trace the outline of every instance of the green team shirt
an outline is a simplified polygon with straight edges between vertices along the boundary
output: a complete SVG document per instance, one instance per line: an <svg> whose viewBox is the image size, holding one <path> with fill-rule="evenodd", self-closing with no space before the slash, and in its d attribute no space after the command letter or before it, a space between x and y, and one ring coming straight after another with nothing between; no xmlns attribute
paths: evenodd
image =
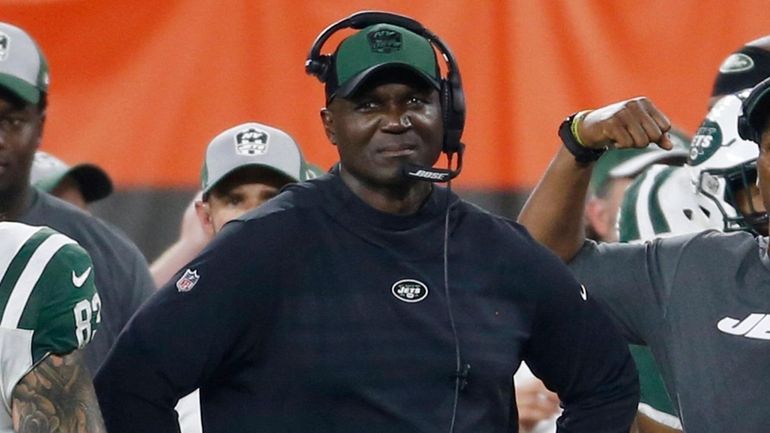
<svg viewBox="0 0 770 433"><path fill-rule="evenodd" d="M0 392L5 410L0 412L0 433L12 432L11 407L11 397L14 387L32 368L49 354L66 354L83 347L90 342L100 321L101 302L95 288L93 266L88 253L70 238L46 227L37 227L11 222L0 222L0 387Z"/></svg>

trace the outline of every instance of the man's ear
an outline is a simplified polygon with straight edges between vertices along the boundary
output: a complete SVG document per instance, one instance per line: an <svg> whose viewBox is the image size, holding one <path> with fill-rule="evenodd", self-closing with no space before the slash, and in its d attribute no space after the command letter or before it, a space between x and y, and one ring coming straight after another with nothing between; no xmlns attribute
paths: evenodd
<svg viewBox="0 0 770 433"><path fill-rule="evenodd" d="M326 135L328 139L333 145L337 144L336 138L336 134L334 128L334 118L333 114L329 109L325 107L320 110L320 115L321 119L324 129Z"/></svg>
<svg viewBox="0 0 770 433"><path fill-rule="evenodd" d="M210 207L208 203L203 201L197 200L199 201L195 201L195 208L196 214L203 230L208 237L214 237L215 231L211 215Z"/></svg>

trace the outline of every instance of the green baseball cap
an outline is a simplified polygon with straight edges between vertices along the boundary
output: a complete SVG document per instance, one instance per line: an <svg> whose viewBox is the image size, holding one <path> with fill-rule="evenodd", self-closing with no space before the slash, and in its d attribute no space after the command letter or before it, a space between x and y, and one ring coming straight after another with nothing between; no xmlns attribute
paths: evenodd
<svg viewBox="0 0 770 433"><path fill-rule="evenodd" d="M609 149L594 165L590 182L591 193L598 194L609 180L628 177L633 178L650 166L657 163L666 163L672 165L683 165L687 160L690 137L677 129L669 130L669 136L674 146L672 150L661 149L652 144L645 148L625 149Z"/></svg>
<svg viewBox="0 0 770 433"><path fill-rule="evenodd" d="M294 181L302 181L307 178L306 165L299 146L292 137L283 131L266 125L254 122L248 122L236 126L224 131L218 135L208 144L201 176L201 189L204 194L208 193L215 185L232 172L243 167L250 166L264 167L280 174Z"/></svg>
<svg viewBox="0 0 770 433"><path fill-rule="evenodd" d="M0 23L0 86L7 89L28 103L37 104L42 93L48 93L49 77L47 61L35 42L28 34L18 27L5 23Z"/></svg>
<svg viewBox="0 0 770 433"><path fill-rule="evenodd" d="M84 199L88 203L105 198L113 192L113 184L107 173L97 165L89 163L81 163L71 166L54 156L43 151L36 151L30 174L30 184L39 189L49 193L54 190L65 177L69 176L75 180Z"/></svg>
<svg viewBox="0 0 770 433"><path fill-rule="evenodd" d="M435 52L429 41L420 35L401 27L389 24L374 24L348 37L341 42L334 55L330 76L326 82L326 91L327 103L337 96L345 98L355 93L366 80L373 74L386 68L399 68L411 71L437 89L440 87L440 72Z"/></svg>

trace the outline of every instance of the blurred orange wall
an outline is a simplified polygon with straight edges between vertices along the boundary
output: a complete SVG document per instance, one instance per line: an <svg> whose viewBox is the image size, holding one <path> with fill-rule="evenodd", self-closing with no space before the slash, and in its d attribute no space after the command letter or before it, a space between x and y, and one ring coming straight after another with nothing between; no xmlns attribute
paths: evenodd
<svg viewBox="0 0 770 433"><path fill-rule="evenodd" d="M648 95L679 125L692 131L702 118L715 71L724 56L747 41L770 32L770 20L766 0L742 0L730 3L719 0L603 0L489 0L399 1L326 0L320 1L264 0L162 0L158 1L62 0L0 0L0 19L25 27L45 50L51 67L50 107L43 147L71 162L89 160L104 166L122 188L189 186L196 184L206 143L220 131L242 121L256 120L288 130L302 145L308 159L326 167L335 161L335 149L326 141L317 114L323 103L323 86L303 72L304 59L315 36L330 23L360 9L381 9L411 15L443 38L454 51L462 72L469 108L464 140L468 146L465 171L456 183L465 188L499 189L532 187L558 144L555 130L566 113L632 96Z"/></svg>

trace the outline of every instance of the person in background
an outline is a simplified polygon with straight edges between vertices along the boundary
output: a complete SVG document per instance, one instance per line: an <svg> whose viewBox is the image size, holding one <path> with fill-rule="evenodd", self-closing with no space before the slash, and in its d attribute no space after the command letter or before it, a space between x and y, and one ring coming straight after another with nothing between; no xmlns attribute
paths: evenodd
<svg viewBox="0 0 770 433"><path fill-rule="evenodd" d="M316 172L310 165L305 163L300 147L293 138L283 131L270 126L254 122L247 122L228 129L219 134L207 145L201 175L201 189L183 216L180 238L150 266L153 277L160 287L166 282L204 248L227 223L258 207L278 194L281 189L288 184L314 177ZM182 398L176 406L182 433L202 432L199 392L197 390Z"/></svg>
<svg viewBox="0 0 770 433"><path fill-rule="evenodd" d="M226 223L257 207L276 195L287 184L317 177L318 169L305 162L299 145L284 131L257 122L249 122L231 128L219 134L207 145L201 177L201 188L183 214L179 238L152 263L150 270L157 285L162 286L181 268L200 253ZM253 145L246 140L256 140Z"/></svg>
<svg viewBox="0 0 770 433"><path fill-rule="evenodd" d="M81 163L71 166L49 153L39 150L35 154L30 175L30 181L33 186L58 198L72 204L89 213L89 204L107 197L113 192L113 184L108 174L99 166L89 163Z"/></svg>
<svg viewBox="0 0 770 433"><path fill-rule="evenodd" d="M34 156L40 145L47 113L49 75L45 57L32 38L20 28L6 23L0 23L0 132L0 220L21 222L36 226L48 226L78 242L92 257L94 264L93 270L104 316L99 332L85 350L86 365L92 373L96 371L123 327L139 306L155 289L145 259L133 243L115 229L70 204L37 189L30 185L30 173Z"/></svg>

